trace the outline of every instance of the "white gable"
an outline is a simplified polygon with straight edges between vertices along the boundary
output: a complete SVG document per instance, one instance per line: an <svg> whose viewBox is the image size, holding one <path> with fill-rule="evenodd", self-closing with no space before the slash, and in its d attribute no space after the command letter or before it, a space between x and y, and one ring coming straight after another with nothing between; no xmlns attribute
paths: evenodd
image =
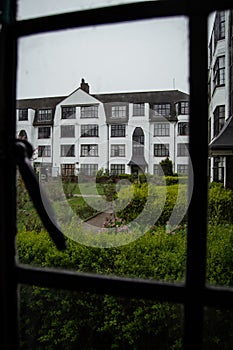
<svg viewBox="0 0 233 350"><path fill-rule="evenodd" d="M100 103L100 101L95 98L91 96L80 88L79 88L72 93L59 104L62 106L68 105L71 106L80 105L84 105Z"/></svg>

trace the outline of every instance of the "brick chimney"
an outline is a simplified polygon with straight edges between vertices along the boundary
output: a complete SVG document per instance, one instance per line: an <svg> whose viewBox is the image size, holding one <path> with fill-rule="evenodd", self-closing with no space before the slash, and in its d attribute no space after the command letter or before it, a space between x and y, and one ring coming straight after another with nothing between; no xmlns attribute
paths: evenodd
<svg viewBox="0 0 233 350"><path fill-rule="evenodd" d="M83 77L80 84L80 88L84 91L88 93L89 93L89 84L85 82L85 80Z"/></svg>

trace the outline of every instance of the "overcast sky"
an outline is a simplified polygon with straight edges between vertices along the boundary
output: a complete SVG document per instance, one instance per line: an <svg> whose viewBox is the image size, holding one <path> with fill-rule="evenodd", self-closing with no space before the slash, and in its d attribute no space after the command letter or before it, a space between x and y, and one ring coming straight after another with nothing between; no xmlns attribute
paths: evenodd
<svg viewBox="0 0 233 350"><path fill-rule="evenodd" d="M39 35L19 39L18 66L18 82L17 93L19 98L67 95L80 86L81 77L88 82L92 93L161 90L169 90L175 88L188 93L189 89L188 82L188 21L184 17L143 21L121 24L86 28ZM93 7L98 1L44 0L37 1L27 0L20 0L18 18L22 19L50 13L57 13L65 10L65 6L70 10L78 9L77 2L81 8ZM113 4L133 1L101 0L98 4L108 3Z"/></svg>

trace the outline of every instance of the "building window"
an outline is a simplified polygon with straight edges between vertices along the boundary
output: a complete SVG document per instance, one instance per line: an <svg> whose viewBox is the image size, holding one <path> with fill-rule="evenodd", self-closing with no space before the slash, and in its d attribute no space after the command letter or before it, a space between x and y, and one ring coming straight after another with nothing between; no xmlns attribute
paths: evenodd
<svg viewBox="0 0 233 350"><path fill-rule="evenodd" d="M170 134L170 124L168 123L155 123L154 126L154 136L169 136Z"/></svg>
<svg viewBox="0 0 233 350"><path fill-rule="evenodd" d="M75 145L61 145L60 150L61 157L74 157L75 155Z"/></svg>
<svg viewBox="0 0 233 350"><path fill-rule="evenodd" d="M189 167L187 164L178 164L177 167L177 171L178 175L188 175Z"/></svg>
<svg viewBox="0 0 233 350"><path fill-rule="evenodd" d="M61 164L61 175L64 176L74 176L75 174L75 164Z"/></svg>
<svg viewBox="0 0 233 350"><path fill-rule="evenodd" d="M61 137L75 137L75 126L73 125L62 125L60 131L61 129Z"/></svg>
<svg viewBox="0 0 233 350"><path fill-rule="evenodd" d="M159 176L164 175L163 171L160 165L158 164L154 164L153 169L153 173L154 175L158 175Z"/></svg>
<svg viewBox="0 0 233 350"><path fill-rule="evenodd" d="M225 107L226 106L222 105L217 107L216 108L213 114L214 114L214 137L217 136L223 127L225 123Z"/></svg>
<svg viewBox="0 0 233 350"><path fill-rule="evenodd" d="M97 105L93 105L91 106L82 106L81 109L81 113L80 111L81 115L80 113L81 118L98 118L98 107Z"/></svg>
<svg viewBox="0 0 233 350"><path fill-rule="evenodd" d="M120 105L116 106L112 106L111 115L114 118L123 118L127 117L127 106L125 105Z"/></svg>
<svg viewBox="0 0 233 350"><path fill-rule="evenodd" d="M38 130L38 139L46 138L50 138L51 130L51 128L49 127L39 127Z"/></svg>
<svg viewBox="0 0 233 350"><path fill-rule="evenodd" d="M71 107L61 107L62 109L62 119L75 119L76 117L76 108L73 106L69 106Z"/></svg>
<svg viewBox="0 0 233 350"><path fill-rule="evenodd" d="M111 137L125 137L125 131L126 127L125 124L120 125L118 124L116 125L111 125Z"/></svg>
<svg viewBox="0 0 233 350"><path fill-rule="evenodd" d="M170 116L171 112L171 107L169 103L165 103L163 104L154 104L153 107L153 113L154 111L153 115L156 116Z"/></svg>
<svg viewBox="0 0 233 350"><path fill-rule="evenodd" d="M134 103L133 106L133 116L144 116L145 114L145 104L143 103Z"/></svg>
<svg viewBox="0 0 233 350"><path fill-rule="evenodd" d="M213 172L213 181L218 182L224 182L224 157L222 157L216 156L218 157L214 157Z"/></svg>
<svg viewBox="0 0 233 350"><path fill-rule="evenodd" d="M214 66L214 70L213 85L214 88L218 86L224 85L225 83L225 56L220 56L222 57L218 57Z"/></svg>
<svg viewBox="0 0 233 350"><path fill-rule="evenodd" d="M125 157L125 145L111 145L111 157Z"/></svg>
<svg viewBox="0 0 233 350"><path fill-rule="evenodd" d="M81 125L81 137L98 137L99 135L99 128L97 124L88 124L86 125Z"/></svg>
<svg viewBox="0 0 233 350"><path fill-rule="evenodd" d="M169 144L154 144L154 156L157 157L169 157Z"/></svg>
<svg viewBox="0 0 233 350"><path fill-rule="evenodd" d="M81 164L80 167L80 172L82 175L91 176L95 176L98 170L98 164Z"/></svg>
<svg viewBox="0 0 233 350"><path fill-rule="evenodd" d="M47 146L38 146L38 157L51 157L51 146L45 145Z"/></svg>
<svg viewBox="0 0 233 350"><path fill-rule="evenodd" d="M52 109L40 109L39 108L38 113L37 121L41 122L48 121L52 121Z"/></svg>
<svg viewBox="0 0 233 350"><path fill-rule="evenodd" d="M189 144L185 143L178 143L177 146L177 156L188 156L189 154L189 149L188 151Z"/></svg>
<svg viewBox="0 0 233 350"><path fill-rule="evenodd" d="M28 109L19 109L18 112L18 120L21 121L27 121L28 119Z"/></svg>
<svg viewBox="0 0 233 350"><path fill-rule="evenodd" d="M184 101L182 102L178 102L176 105L176 115L188 115L189 113L189 103L188 101Z"/></svg>
<svg viewBox="0 0 233 350"><path fill-rule="evenodd" d="M214 45L216 46L218 40L220 40L225 38L225 12L223 11L219 11L217 12L216 13L216 19L214 25Z"/></svg>
<svg viewBox="0 0 233 350"><path fill-rule="evenodd" d="M112 175L116 175L125 174L125 165L123 164L111 164L111 173Z"/></svg>
<svg viewBox="0 0 233 350"><path fill-rule="evenodd" d="M179 122L178 125L178 135L189 135L189 123L187 122Z"/></svg>
<svg viewBox="0 0 233 350"><path fill-rule="evenodd" d="M94 144L89 144L91 145L81 145L81 157L93 157L98 156L98 145Z"/></svg>

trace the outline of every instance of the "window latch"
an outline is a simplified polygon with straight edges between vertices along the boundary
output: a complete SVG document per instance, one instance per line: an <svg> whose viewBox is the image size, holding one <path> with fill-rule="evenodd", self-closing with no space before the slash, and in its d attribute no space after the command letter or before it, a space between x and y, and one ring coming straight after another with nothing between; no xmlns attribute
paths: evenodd
<svg viewBox="0 0 233 350"><path fill-rule="evenodd" d="M33 154L33 150L32 146L28 141L24 140L17 139L15 143L16 147L16 155L17 163L20 173L34 205L45 227L56 246L60 250L64 250L66 247L66 242L63 234L56 222L54 212L42 188L40 187L38 179L31 165L30 160Z"/></svg>

